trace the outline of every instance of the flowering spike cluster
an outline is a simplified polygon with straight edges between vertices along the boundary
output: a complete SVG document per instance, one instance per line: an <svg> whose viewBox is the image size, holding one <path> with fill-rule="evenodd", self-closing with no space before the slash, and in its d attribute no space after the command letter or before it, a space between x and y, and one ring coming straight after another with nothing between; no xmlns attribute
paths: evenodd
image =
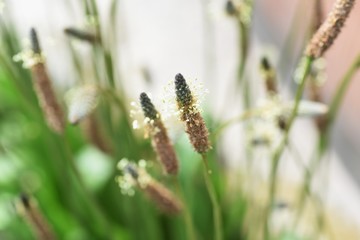
<svg viewBox="0 0 360 240"><path fill-rule="evenodd" d="M48 124L51 129L58 133L62 133L65 127L65 123L63 111L58 103L54 92L45 66L43 61L37 61L31 67L33 78L33 85L41 107L44 114L46 120ZM41 56L41 51L39 41L35 29L31 29L30 35L31 39L32 47L32 51L37 55Z"/></svg>
<svg viewBox="0 0 360 240"><path fill-rule="evenodd" d="M189 137L190 141L194 148L198 153L202 154L206 152L210 149L210 142L208 137L209 133L202 116L201 115L195 104L196 102L185 79L180 73L175 76L175 88L177 105L180 112L180 118L185 124L185 130Z"/></svg>
<svg viewBox="0 0 360 240"><path fill-rule="evenodd" d="M71 37L72 37L79 40L85 41L90 43L94 43L99 42L99 38L94 34L78 29L70 27L64 29L64 33Z"/></svg>
<svg viewBox="0 0 360 240"><path fill-rule="evenodd" d="M54 240L56 239L49 225L46 221L42 214L39 210L35 205L32 200L28 195L24 193L20 195L18 203L16 204L16 208L19 214L21 214L29 225L34 233L37 237L37 239L42 240Z"/></svg>
<svg viewBox="0 0 360 240"><path fill-rule="evenodd" d="M353 7L355 0L336 0L333 6L332 10L327 17L325 21L313 36L306 49L305 54L310 57L315 58L321 57L324 53L333 43L339 34L349 14Z"/></svg>
<svg viewBox="0 0 360 240"><path fill-rule="evenodd" d="M166 213L171 214L176 214L182 212L183 205L172 192L163 185L148 175L145 169L133 163L128 161L127 159L124 159L119 162L118 166L123 172L124 176L119 177L118 181L121 188L125 188L128 193L132 186L137 186L146 194L149 199L157 205L159 209Z"/></svg>
<svg viewBox="0 0 360 240"><path fill-rule="evenodd" d="M153 104L150 99L146 93L141 93L140 98L141 107L143 111L145 118L150 119L147 122L148 128L149 128L152 141L152 145L157 154L158 158L162 165L166 173L176 175L178 171L178 160L174 149L169 137L168 136L167 131L164 125L158 112L155 108Z"/></svg>
<svg viewBox="0 0 360 240"><path fill-rule="evenodd" d="M276 75L275 71L271 65L269 61L266 57L262 57L260 67L263 73L265 80L266 89L269 94L275 94L278 92L276 84Z"/></svg>

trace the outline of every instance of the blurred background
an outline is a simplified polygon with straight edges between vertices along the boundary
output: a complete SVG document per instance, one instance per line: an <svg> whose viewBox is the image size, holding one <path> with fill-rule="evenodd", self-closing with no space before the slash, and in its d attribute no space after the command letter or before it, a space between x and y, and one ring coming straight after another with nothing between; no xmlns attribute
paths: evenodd
<svg viewBox="0 0 360 240"><path fill-rule="evenodd" d="M235 90L238 86L236 80L239 61L239 31L237 21L226 12L226 0L175 0L171 1L161 0L103 0L98 2L99 17L106 47L116 43L117 48L110 48L111 54L119 56L114 62L115 75L122 80L120 84L126 94L126 103L129 107L131 101L137 101L138 96L142 91L150 92L156 101L161 104L164 88L179 71L190 79L196 79L204 83L205 88L209 90L202 103L205 111L219 122L236 117L244 111L242 96ZM276 69L280 90L285 99L291 99L296 89L296 85L293 76L302 54L303 47L310 35L310 30L315 12L314 1L258 0L254 2L249 35L250 43L244 77L249 81L251 98L250 106L254 106L265 95L259 65L262 57L266 56ZM1 21L8 25L18 36L22 45L26 45L30 28L35 26L40 37L42 48L47 60L48 71L56 88L61 94L72 88L80 79L73 62L68 38L64 33L64 28L71 27L86 29L94 23L90 16L84 16L82 1L64 0L2 0ZM348 221L348 231L356 231L360 225L360 159L360 128L357 123L360 116L360 109L357 104L360 100L357 92L360 87L360 74L356 74L348 90L332 134L331 147L314 183L314 191L324 198L325 205L329 207L335 216L339 215ZM341 34L324 58L325 66L324 84L320 87L322 99L327 104L331 98L341 78L360 51L358 28L360 21L360 5L356 4ZM235 124L226 129L218 144L221 148L221 154L229 168L246 168L246 162L244 129L241 124ZM315 147L317 130L312 119L302 119L297 121L292 132L292 140L304 162L308 162ZM302 173L292 155L286 151L280 167L280 174L290 189L299 184L302 178ZM94 78L90 56L92 49L91 45L73 39L72 45L80 57L84 69L83 78ZM259 156L254 165L260 178L266 178L271 163L264 156ZM0 232L8 227L9 220L5 212L0 210ZM84 151L80 165L86 168L90 167L85 161L90 154L95 159L98 153ZM323 20L330 9L333 1L321 1ZM1 189L1 195L5 206L10 195ZM112 166L101 165L105 172ZM93 172L102 175L101 170ZM116 17L111 16L116 10ZM175 137L179 133L171 133Z"/></svg>

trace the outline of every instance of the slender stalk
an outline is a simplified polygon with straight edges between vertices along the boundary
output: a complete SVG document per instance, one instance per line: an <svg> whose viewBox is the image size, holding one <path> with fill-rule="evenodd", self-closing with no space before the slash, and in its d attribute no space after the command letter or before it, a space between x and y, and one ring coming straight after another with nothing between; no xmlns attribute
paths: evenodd
<svg viewBox="0 0 360 240"><path fill-rule="evenodd" d="M104 67L105 74L110 87L114 88L116 87L115 80L114 72L113 61L111 53L106 47L104 42L103 39L100 22L97 4L95 0L84 0L85 10L87 15L92 16L95 20L95 29L96 35L100 44L95 46L93 51L95 56L95 64ZM112 10L115 11L115 9Z"/></svg>
<svg viewBox="0 0 360 240"><path fill-rule="evenodd" d="M221 216L221 212L219 204L213 184L211 183L210 174L211 174L208 169L207 163L207 159L206 154L201 154L204 165L204 178L207 190L209 194L212 205L213 211L213 220L215 232L215 240L222 240L223 238L222 221Z"/></svg>
<svg viewBox="0 0 360 240"><path fill-rule="evenodd" d="M327 116L327 124L325 132L326 136L329 132L329 130L338 115L337 113L338 113L340 106L343 100L344 96L353 77L360 67L360 53L355 59L354 61L348 70L339 84L337 88L337 90L329 106L329 110Z"/></svg>
<svg viewBox="0 0 360 240"><path fill-rule="evenodd" d="M306 60L304 68L299 87L298 87L295 98L295 103L294 107L292 111L285 130L283 138L278 147L275 151L272 157L272 165L271 167L270 178L269 197L268 204L265 210L265 217L264 230L263 228L264 234L264 239L268 240L270 239L269 220L270 219L272 206L273 206L275 201L276 185L276 180L277 172L281 156L287 144L291 127L297 115L301 98L306 84L306 79L310 71L311 65L314 59L310 57L306 57Z"/></svg>
<svg viewBox="0 0 360 240"><path fill-rule="evenodd" d="M289 19L290 25L287 32L283 42L279 51L279 56L278 61L276 64L276 69L286 69L290 67L291 61L297 54L296 46L297 40L301 44L302 48L307 42L309 37L308 34L304 34L299 31L303 23L304 11L308 9L307 2L305 1L297 1L295 9L300 9L294 13L291 19ZM283 74L280 71L279 74Z"/></svg>
<svg viewBox="0 0 360 240"><path fill-rule="evenodd" d="M191 212L189 209L187 202L185 200L184 193L180 182L178 178L176 178L176 185L178 194L180 197L184 205L183 215L185 224L187 239L192 240L196 240L196 233L194 224L192 219Z"/></svg>
<svg viewBox="0 0 360 240"><path fill-rule="evenodd" d="M240 39L239 46L239 56L238 75L238 84L242 83L242 80L244 75L246 62L247 62L248 50L248 44L249 46L248 39L248 28L244 22L238 17L237 21L239 30L238 29L239 37L239 41Z"/></svg>
<svg viewBox="0 0 360 240"><path fill-rule="evenodd" d="M321 134L318 143L318 148L316 154L312 160L308 169L305 173L304 179L304 183L300 192L301 193L299 203L298 211L295 222L295 226L301 216L302 211L305 205L305 199L307 195L310 191L310 187L312 180L314 174L324 154L328 148L330 141L330 130L338 114L339 109L349 85L353 77L360 67L360 53L354 61L338 85L337 90L329 105L329 109L328 113L326 117L326 124L324 130Z"/></svg>
<svg viewBox="0 0 360 240"><path fill-rule="evenodd" d="M247 90L249 89L249 85L248 84L244 87L241 88L245 71L245 68L247 61L249 46L249 24L245 23L241 18L241 17L237 11L235 18L236 23L237 27L238 41L237 40L238 55L237 53L238 59L236 77L235 87L233 90L243 89L242 90L242 94L245 105L250 105L246 103L250 102L249 101L249 95Z"/></svg>
<svg viewBox="0 0 360 240"><path fill-rule="evenodd" d="M246 112L238 116L225 121L218 126L214 131L212 134L214 137L212 138L217 138L226 128L238 122L240 122L246 119L252 115L248 112Z"/></svg>

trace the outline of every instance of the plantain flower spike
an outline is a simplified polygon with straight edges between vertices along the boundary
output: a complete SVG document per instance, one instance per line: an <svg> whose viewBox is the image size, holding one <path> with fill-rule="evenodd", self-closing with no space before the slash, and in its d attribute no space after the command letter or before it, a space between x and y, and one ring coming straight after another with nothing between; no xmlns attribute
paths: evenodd
<svg viewBox="0 0 360 240"><path fill-rule="evenodd" d="M94 112L100 101L100 91L99 87L93 84L86 84L72 89L67 92L65 98L68 110L68 120L71 124L75 125L81 123L82 128L89 142L105 153L112 153L112 148L109 142L106 138L98 121Z"/></svg>
<svg viewBox="0 0 360 240"><path fill-rule="evenodd" d="M160 115L146 93L140 93L140 99L141 107L143 111L145 118L145 122L149 130L152 141L152 145L157 155L159 160L163 167L164 171L168 174L176 175L178 172L178 160L175 151L171 142L168 136L167 131L161 119Z"/></svg>
<svg viewBox="0 0 360 240"><path fill-rule="evenodd" d="M30 33L31 45L32 43L33 58L37 59L31 67L33 78L33 85L45 118L49 127L56 132L60 134L64 131L65 125L65 121L63 112L57 100L54 92L52 86L51 82L46 69L42 55L40 46L36 31L32 28Z"/></svg>
<svg viewBox="0 0 360 240"><path fill-rule="evenodd" d="M236 6L234 2L232 1L234 0L228 0L225 4L225 12L230 16L235 16L239 15L239 11L238 6Z"/></svg>
<svg viewBox="0 0 360 240"><path fill-rule="evenodd" d="M183 76L180 73L175 76L175 89L177 105L180 112L180 118L185 124L185 130L189 137L190 141L194 148L198 153L203 154L207 152L211 148L209 138L209 133L204 121L203 117L201 115L199 110L196 105L196 101L192 94L190 89Z"/></svg>
<svg viewBox="0 0 360 240"><path fill-rule="evenodd" d="M317 58L321 57L324 53L333 43L341 31L341 30L353 7L355 0L336 0L331 11L327 17L325 21L316 32L313 36L308 45L305 51L306 55L313 58Z"/></svg>
<svg viewBox="0 0 360 240"><path fill-rule="evenodd" d="M22 193L19 198L19 199L15 205L17 212L23 217L39 240L54 240L56 239L54 235L50 226L42 214L37 207L35 203L27 194L23 193Z"/></svg>
<svg viewBox="0 0 360 240"><path fill-rule="evenodd" d="M139 167L137 164L130 162L126 159L122 159L118 164L118 168L123 171L123 176L118 178L118 182L121 189L128 193L133 194L132 187L134 186L140 188L147 196L150 200L156 204L159 209L165 213L170 214L177 214L181 212L183 208L181 201L168 189L163 185L151 177L146 171L144 167L141 167L143 160L139 162Z"/></svg>
<svg viewBox="0 0 360 240"><path fill-rule="evenodd" d="M87 42L92 44L97 43L100 41L99 37L96 36L96 34L79 29L71 27L69 27L64 29L64 33L70 37L71 37L78 40Z"/></svg>
<svg viewBox="0 0 360 240"><path fill-rule="evenodd" d="M278 92L276 81L276 74L275 70L266 57L263 57L261 60L260 67L265 80L265 86L268 94L271 95L277 94Z"/></svg>

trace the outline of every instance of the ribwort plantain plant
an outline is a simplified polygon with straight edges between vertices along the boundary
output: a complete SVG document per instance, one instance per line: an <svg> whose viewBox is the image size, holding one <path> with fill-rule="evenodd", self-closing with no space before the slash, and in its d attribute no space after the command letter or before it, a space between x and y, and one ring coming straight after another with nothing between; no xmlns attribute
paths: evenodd
<svg viewBox="0 0 360 240"><path fill-rule="evenodd" d="M6 10L0 14L0 195L0 239L49 239L202 240L241 239L246 240L323 239L360 239L357 235L338 237L337 232L348 234L340 228L346 221L335 224L325 198L311 186L330 146L332 128L349 85L360 67L360 56L356 58L340 82L328 106L321 92L321 84L325 75L325 53L334 45L355 4L355 0L336 0L328 16L323 21L321 1L316 1L313 21L310 26L312 37L305 41L301 59L294 77L298 84L294 96L284 94L282 70L271 54L261 52L262 58L258 59L251 54L251 49L259 43L253 39L253 15L261 13L251 0L224 0L221 10L237 32L236 51L237 66L234 70L233 89L222 99L213 91L203 111L197 90L199 82L194 83L180 73L176 74L166 95L171 95L169 101L159 94L150 95L144 92L150 86L160 89L158 70L168 74L169 69L158 69L158 65L151 65L151 77L144 74L145 83L132 89L133 68L126 33L127 25L120 10L124 3L112 0L109 9L99 7L101 1L85 0L79 2L79 10L67 1L68 10L81 18L81 26L70 16L68 28L54 29L56 49L52 52L42 25L37 26L41 37L34 28L30 29L30 46L21 47L20 40L13 30L12 19ZM318 127L318 142L308 165L302 161L302 151L291 136L295 121L301 117L313 117ZM52 82L59 78L52 71L62 65L51 66L51 58L57 56L64 41L67 45L65 59L74 70L66 69L64 76L72 76L74 81L63 86ZM281 163L295 161L302 176L301 183L291 184L281 173ZM216 25L204 16L204 48L215 53L213 43ZM215 114L211 105L215 100L224 100L227 107L224 111L241 110L240 115L228 119ZM137 95L138 109L144 120L132 122L131 97ZM229 128L240 122L245 131L232 131L231 144L226 139ZM204 76L222 81L227 76L214 76L208 66L204 66ZM145 138L134 129L142 126L150 139ZM207 15L207 2L202 0L203 13ZM204 59L207 64L215 64L217 59ZM246 162L245 167L238 163L240 158ZM252 64L256 66L254 74L250 73ZM200 69L195 69L195 74L201 76ZM234 140L240 133L242 140ZM204 56L214 56L205 51ZM280 221L285 214L285 223Z"/></svg>

